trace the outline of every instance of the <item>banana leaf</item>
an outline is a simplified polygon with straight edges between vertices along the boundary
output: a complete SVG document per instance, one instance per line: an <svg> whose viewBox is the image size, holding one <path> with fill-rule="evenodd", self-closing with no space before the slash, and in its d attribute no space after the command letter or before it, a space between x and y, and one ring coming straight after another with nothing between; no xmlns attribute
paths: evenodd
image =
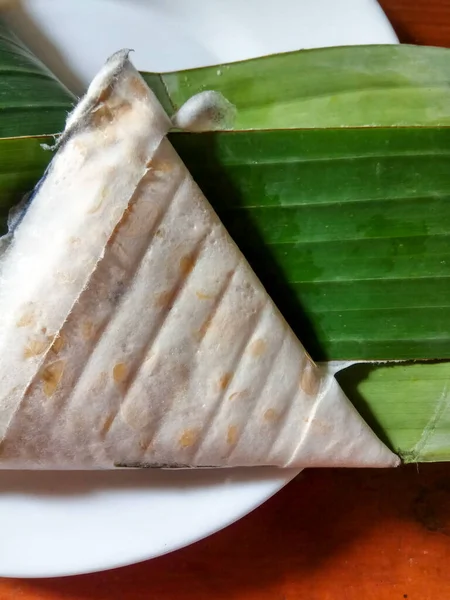
<svg viewBox="0 0 450 600"><path fill-rule="evenodd" d="M66 115L73 105L74 97L53 75L22 43L0 20L0 138L54 134L62 130Z"/></svg>
<svg viewBox="0 0 450 600"><path fill-rule="evenodd" d="M197 181L291 325L316 360L373 360L450 358L450 128L389 128L264 131L172 135L172 141Z"/></svg>
<svg viewBox="0 0 450 600"><path fill-rule="evenodd" d="M450 208L450 128L389 128L264 131L172 135L172 141L217 211L289 322L316 360L399 360L448 358L450 354L449 260ZM358 364L338 374L338 380L356 407L380 437L408 463L450 459L450 362L437 363L376 365Z"/></svg>
<svg viewBox="0 0 450 600"><path fill-rule="evenodd" d="M206 88L219 90L237 106L236 132L172 135L172 141L305 345L316 359L437 359L450 358L446 292L449 288L446 248L450 225L448 205L450 190L448 155L450 130L448 50L404 47L374 47L309 51L174 75L147 75L148 80L172 114L191 94ZM75 98L0 23L0 217L4 229L6 213L37 181L53 155L41 148L45 137L60 132ZM450 361L384 365L358 364L337 374L342 385L368 422L407 461L450 459L447 389L450 378ZM363 130L350 128L357 125L367 126Z"/></svg>
<svg viewBox="0 0 450 600"><path fill-rule="evenodd" d="M158 96L169 114L174 114L192 95L207 90L216 90L237 108L234 130L366 126L450 125L450 75L449 50L440 48L399 45L370 45L306 50L281 54L223 65L163 74L145 74L147 81Z"/></svg>
<svg viewBox="0 0 450 600"><path fill-rule="evenodd" d="M449 306L450 162L450 50L409 46L372 46L296 52L177 73L147 74L146 79L172 116L192 94L212 89L220 92L237 108L233 131L188 134L172 133L171 140L285 316L316 360L363 360L382 361L450 358L450 313ZM450 417L446 390L450 382L450 363L441 360L435 363L387 364L358 364L337 374L343 388L372 427L407 462L450 459Z"/></svg>
<svg viewBox="0 0 450 600"><path fill-rule="evenodd" d="M51 152L44 150L42 144L52 142L52 138L46 137L57 133L62 130L68 112L73 105L75 98L0 20L0 234L5 233L7 216L10 208L20 201L24 194L32 189L43 173L52 156Z"/></svg>
<svg viewBox="0 0 450 600"><path fill-rule="evenodd" d="M443 361L431 361L427 363L393 364L380 366L360 363L341 371L337 374L338 381L362 416L378 435L386 443L400 455L404 463L450 461L450 363Z"/></svg>

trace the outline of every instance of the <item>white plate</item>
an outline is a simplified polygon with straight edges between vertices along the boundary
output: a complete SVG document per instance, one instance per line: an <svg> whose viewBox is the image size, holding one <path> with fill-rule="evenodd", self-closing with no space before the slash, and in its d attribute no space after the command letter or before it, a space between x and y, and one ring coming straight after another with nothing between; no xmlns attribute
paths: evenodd
<svg viewBox="0 0 450 600"><path fill-rule="evenodd" d="M34 52L74 91L81 92L108 56L120 48L127 47L136 50L131 59L139 69L151 71L175 70L233 61L273 53L312 47L362 44L397 43L397 39L383 12L375 0L60 0L23 0L24 10L14 19L16 29Z"/></svg>
<svg viewBox="0 0 450 600"><path fill-rule="evenodd" d="M54 473L0 472L0 576L39 577L85 573L124 565L161 555L205 537L245 515L270 497L295 476L297 472L272 469L247 469L230 471L162 472L148 471L100 473L62 472ZM133 60L139 69L166 70L199 66L241 59L269 53L309 47L366 43L396 43L397 39L378 5L371 0L132 0L29 0L11 19L26 42L74 91L80 92L109 54L122 47L135 48Z"/></svg>

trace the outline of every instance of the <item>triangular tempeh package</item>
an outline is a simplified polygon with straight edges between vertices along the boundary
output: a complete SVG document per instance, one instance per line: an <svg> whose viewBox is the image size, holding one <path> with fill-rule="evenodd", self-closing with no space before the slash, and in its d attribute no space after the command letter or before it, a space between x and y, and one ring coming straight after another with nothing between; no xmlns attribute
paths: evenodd
<svg viewBox="0 0 450 600"><path fill-rule="evenodd" d="M371 432L331 376L322 376L292 332L165 137L172 123L123 50L110 58L68 120L51 165L9 234L10 242L1 259L0 314L0 468L85 469L131 466L214 467L268 465L304 467L313 466L395 466L399 459Z"/></svg>

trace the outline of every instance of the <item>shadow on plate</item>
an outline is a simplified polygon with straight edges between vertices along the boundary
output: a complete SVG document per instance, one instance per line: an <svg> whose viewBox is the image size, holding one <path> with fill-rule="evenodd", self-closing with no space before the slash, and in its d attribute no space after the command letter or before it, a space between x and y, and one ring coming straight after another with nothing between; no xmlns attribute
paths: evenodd
<svg viewBox="0 0 450 600"><path fill-rule="evenodd" d="M154 469L103 471L0 471L0 494L12 494L46 496L68 496L126 489L141 489L150 488L155 491L176 488L183 490L199 487L211 487L225 485L234 485L238 486L244 483L253 483L279 480L280 485L295 475L297 471L290 469L262 468L218 469L184 470L175 471Z"/></svg>

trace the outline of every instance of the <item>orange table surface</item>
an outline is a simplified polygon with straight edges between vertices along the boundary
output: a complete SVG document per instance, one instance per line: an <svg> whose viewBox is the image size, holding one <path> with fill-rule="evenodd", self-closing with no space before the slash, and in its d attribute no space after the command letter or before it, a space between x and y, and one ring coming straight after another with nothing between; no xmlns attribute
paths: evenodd
<svg viewBox="0 0 450 600"><path fill-rule="evenodd" d="M267 503L234 525L192 546L160 558L124 568L96 574L65 578L34 580L0 579L0 600L297 600L450 600L450 464L412 466L386 471L362 470L312 470L304 472ZM450 0L380 0L402 42L420 44L450 46Z"/></svg>
<svg viewBox="0 0 450 600"><path fill-rule="evenodd" d="M278 494L257 510L228 528L183 550L137 565L90 575L44 580L0 580L0 600L7 600L287 600L450 600L450 464L401 467L396 470L306 470Z"/></svg>

